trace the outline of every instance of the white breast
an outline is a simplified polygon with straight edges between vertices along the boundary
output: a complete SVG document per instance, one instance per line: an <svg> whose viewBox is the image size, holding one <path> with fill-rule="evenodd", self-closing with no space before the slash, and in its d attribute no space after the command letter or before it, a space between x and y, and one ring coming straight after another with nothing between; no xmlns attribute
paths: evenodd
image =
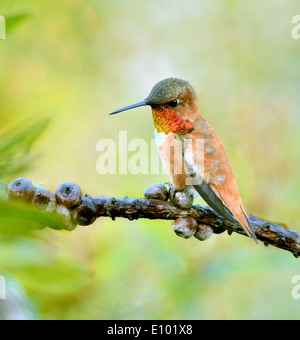
<svg viewBox="0 0 300 340"><path fill-rule="evenodd" d="M169 174L172 179L170 171L169 156L166 155L170 154L170 145L177 145L171 152L175 152L177 155L178 163L182 165L182 157L184 157L185 172L192 174L193 177L187 178L187 187L192 188L194 184L201 184L204 177L203 174L203 158L202 147L197 153L199 157L200 154L200 164L196 164L198 163L195 158L192 151L192 145L191 141L182 142L175 133L171 133L167 135L163 133L158 133L155 129L155 138L156 142L163 165ZM194 196L198 196L195 190Z"/></svg>
<svg viewBox="0 0 300 340"><path fill-rule="evenodd" d="M173 133L171 133L167 135L164 133L163 132L159 133L155 130L154 131L154 132L156 143L159 150L162 144L166 139L168 136L172 134Z"/></svg>

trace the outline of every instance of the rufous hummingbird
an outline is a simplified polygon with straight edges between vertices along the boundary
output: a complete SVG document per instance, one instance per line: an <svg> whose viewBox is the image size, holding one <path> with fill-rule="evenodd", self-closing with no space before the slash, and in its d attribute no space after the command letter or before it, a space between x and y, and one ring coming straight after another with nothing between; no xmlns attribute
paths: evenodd
<svg viewBox="0 0 300 340"><path fill-rule="evenodd" d="M194 89L187 81L176 78L168 78L159 82L154 86L146 99L136 103L111 112L110 115L134 108L147 105L151 105L154 124L156 131L160 156L169 173L176 191L195 189L206 202L220 215L225 219L239 224L250 238L251 237L258 243L256 236L251 227L244 208L229 159L222 143L219 137L211 126L199 112L197 96ZM196 150L194 141L203 140L203 151ZM175 163L182 162L182 172L174 169L179 165ZM170 144L173 149L173 155L170 149ZM185 143L188 139L191 143Z"/></svg>

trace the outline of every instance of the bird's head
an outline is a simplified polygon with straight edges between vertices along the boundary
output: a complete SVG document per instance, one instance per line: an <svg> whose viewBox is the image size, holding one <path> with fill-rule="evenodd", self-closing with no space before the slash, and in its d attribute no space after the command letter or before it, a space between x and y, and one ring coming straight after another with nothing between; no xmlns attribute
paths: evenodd
<svg viewBox="0 0 300 340"><path fill-rule="evenodd" d="M141 106L150 105L152 109L153 118L155 127L158 132L162 132L166 134L173 133L183 135L191 132L194 128L194 127L190 120L192 120L194 114L198 112L198 100L194 90L190 84L187 81L176 78L167 78L157 83L152 89L147 98L142 101L111 112L110 115Z"/></svg>

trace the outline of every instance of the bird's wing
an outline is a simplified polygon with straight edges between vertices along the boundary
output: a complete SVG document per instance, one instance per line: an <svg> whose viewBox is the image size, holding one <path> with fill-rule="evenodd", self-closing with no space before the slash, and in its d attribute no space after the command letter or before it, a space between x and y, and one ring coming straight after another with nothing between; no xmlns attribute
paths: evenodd
<svg viewBox="0 0 300 340"><path fill-rule="evenodd" d="M192 179L198 181L199 183L192 184L196 190L201 196L215 211L226 219L232 222L238 222L249 236L253 238L257 242L256 237L250 225L242 203L231 165L227 155L220 139L211 126L203 119L199 123L202 129L196 129L186 137L194 140L202 140L203 146L202 154L197 161L196 157L199 151L196 152L190 148L185 148L185 159L187 169L198 169L192 176ZM203 159L203 168L199 170L199 160ZM194 165L198 162L197 166Z"/></svg>

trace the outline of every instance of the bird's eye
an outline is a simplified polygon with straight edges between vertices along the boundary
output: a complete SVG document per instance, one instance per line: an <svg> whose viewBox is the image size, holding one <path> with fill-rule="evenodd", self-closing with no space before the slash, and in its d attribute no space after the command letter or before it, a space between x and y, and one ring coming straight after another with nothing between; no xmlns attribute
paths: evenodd
<svg viewBox="0 0 300 340"><path fill-rule="evenodd" d="M178 104L179 103L179 99L174 99L176 100L173 100L167 103L168 106L172 107L176 107Z"/></svg>

